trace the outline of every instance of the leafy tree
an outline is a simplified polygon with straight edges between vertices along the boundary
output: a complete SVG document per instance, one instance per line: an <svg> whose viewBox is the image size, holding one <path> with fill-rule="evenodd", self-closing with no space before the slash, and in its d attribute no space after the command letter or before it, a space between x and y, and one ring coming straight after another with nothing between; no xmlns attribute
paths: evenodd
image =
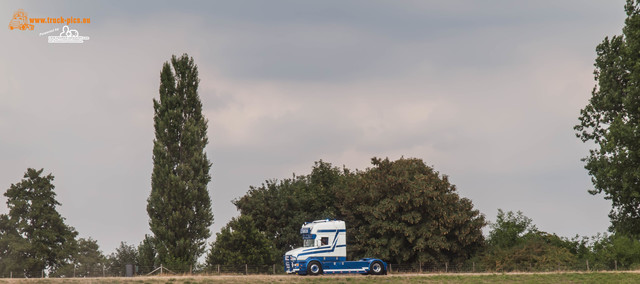
<svg viewBox="0 0 640 284"><path fill-rule="evenodd" d="M144 240L139 244L138 249L138 257L137 262L139 266L140 273L150 273L156 266L156 258L157 254L155 249L153 237L146 234Z"/></svg>
<svg viewBox="0 0 640 284"><path fill-rule="evenodd" d="M80 238L77 242L78 243L78 247L77 251L73 257L72 262L57 270L53 276L58 277L93 277L102 276L107 262L106 258L99 249L99 247L96 240Z"/></svg>
<svg viewBox="0 0 640 284"><path fill-rule="evenodd" d="M9 211L8 215L0 215L0 265L0 269L4 269L3 273L12 272L18 276L31 277L39 276L46 270L54 272L61 267L70 262L77 248L76 237L77 233L74 228L63 223L65 219L57 211L55 207L61 205L55 198L54 186L52 183L54 176L50 174L42 177L43 169L39 170L28 168L22 181L16 184L12 184L5 194Z"/></svg>
<svg viewBox="0 0 640 284"><path fill-rule="evenodd" d="M633 268L637 269L640 262L640 242L638 239L623 235L617 234L611 237L611 250L614 260L614 267L610 267L614 269L616 265L618 269L629 269Z"/></svg>
<svg viewBox="0 0 640 284"><path fill-rule="evenodd" d="M111 254L108 258L109 265L111 273L115 275L124 276L126 272L126 265L130 264L136 266L138 265L138 252L135 246L129 245L125 242L121 242L119 247L117 248L115 252Z"/></svg>
<svg viewBox="0 0 640 284"><path fill-rule="evenodd" d="M260 187L252 187L246 195L234 201L242 216L250 216L254 222L257 229L265 234L274 244L279 255L283 255L286 251L302 245L302 241L299 231L303 223L309 221L336 217L335 197L334 186L343 176L340 170L321 160L314 163L311 174L303 176L298 176L280 181L269 180Z"/></svg>
<svg viewBox="0 0 640 284"><path fill-rule="evenodd" d="M76 276L83 277L94 277L99 276L101 271L104 267L106 263L106 258L99 249L99 244L98 246L97 241L92 239L93 238L85 239L82 238L78 240L78 252L74 258L74 262L76 265Z"/></svg>
<svg viewBox="0 0 640 284"><path fill-rule="evenodd" d="M27 250L29 245L27 240L21 237L16 229L16 225L8 216L9 215L4 215L0 215L0 276L7 277L14 271L17 273L25 268L23 264L25 260L23 257L23 251Z"/></svg>
<svg viewBox="0 0 640 284"><path fill-rule="evenodd" d="M213 215L207 185L211 179L209 172L211 165L204 150L208 142L207 135L207 121L202 114L202 106L198 93L198 71L193 59L185 54L179 58L172 56L171 63L165 62L161 71L160 96L159 100L153 99L155 136L153 154L152 190L148 199L147 211L150 218L150 228L153 233L159 261L172 269L185 271L196 263L197 259L204 251L205 241L210 235L209 227L213 224Z"/></svg>
<svg viewBox="0 0 640 284"><path fill-rule="evenodd" d="M590 252L585 258L589 260L591 270L614 270L616 267L621 270L636 269L640 268L640 240L635 238L620 234L609 235L605 234L598 234L592 238L592 243L590 247Z"/></svg>
<svg viewBox="0 0 640 284"><path fill-rule="evenodd" d="M275 263L277 255L272 242L267 238L265 234L257 229L253 220L250 216L244 215L237 218L233 218L226 226L222 228L220 233L217 233L216 241L211 244L211 249L207 257L207 265L210 269L215 265L219 264L224 265L242 265L246 264L255 265L271 264Z"/></svg>
<svg viewBox="0 0 640 284"><path fill-rule="evenodd" d="M576 266L577 260L576 256L564 247L555 246L551 243L557 240L561 240L558 236L541 232L536 232L535 234L529 235L527 239L512 247L504 248L492 248L489 253L485 256L485 268L492 270L499 271L555 271L559 269L570 270Z"/></svg>
<svg viewBox="0 0 640 284"><path fill-rule="evenodd" d="M534 234L538 231L535 225L532 224L532 219L525 216L519 211L515 214L511 211L505 213L502 209L498 209L497 219L495 223L490 224L492 229L490 232L488 242L491 246L498 248L509 248L518 244L524 240L524 236L528 234Z"/></svg>
<svg viewBox="0 0 640 284"><path fill-rule="evenodd" d="M579 138L584 142L594 143L596 148L589 150L589 155L582 160L586 162L585 168L592 177L595 189L588 191L592 194L604 193L606 199L612 200L612 209L609 215L612 223L610 230L627 234L640 235L640 130L640 80L640 1L627 0L625 7L627 16L621 36L606 37L596 48L597 55L594 74L597 82L592 92L592 96L585 108L580 111L580 123L574 127Z"/></svg>
<svg viewBox="0 0 640 284"><path fill-rule="evenodd" d="M539 231L533 223L532 219L525 216L519 210L516 214L511 211L505 213L499 208L496 222L490 225L492 229L489 234L488 247L482 259L484 263L485 268L497 271L513 271L517 270L536 271L545 271L561 269L574 269L578 259L577 255L580 245L571 241L561 238L554 234Z"/></svg>
<svg viewBox="0 0 640 284"><path fill-rule="evenodd" d="M454 264L460 263L465 260L483 245L484 241L481 230L485 223L484 216L474 209L471 200L458 197L455 186L449 183L448 177L440 174L419 159L401 159L394 161L387 159L372 158L373 168L348 174L338 191L336 199L340 212L347 224L348 249L353 258L368 256L380 258L397 263L423 262L433 264L447 262Z"/></svg>

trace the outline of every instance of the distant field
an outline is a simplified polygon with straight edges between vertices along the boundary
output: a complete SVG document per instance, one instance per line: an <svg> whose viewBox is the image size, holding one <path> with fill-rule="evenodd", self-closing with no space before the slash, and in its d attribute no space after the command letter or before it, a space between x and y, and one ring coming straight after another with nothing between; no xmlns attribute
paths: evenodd
<svg viewBox="0 0 640 284"><path fill-rule="evenodd" d="M167 276L124 278L98 278L76 279L0 279L0 283L41 283L45 284L54 283L144 283L154 284L159 283L192 284L209 283L342 283L465 283L640 283L640 276L639 272L601 272L579 273L526 273L520 274L514 273L502 274L403 274L382 276L342 275L331 276L327 275L314 277L308 276L282 275L217 276Z"/></svg>

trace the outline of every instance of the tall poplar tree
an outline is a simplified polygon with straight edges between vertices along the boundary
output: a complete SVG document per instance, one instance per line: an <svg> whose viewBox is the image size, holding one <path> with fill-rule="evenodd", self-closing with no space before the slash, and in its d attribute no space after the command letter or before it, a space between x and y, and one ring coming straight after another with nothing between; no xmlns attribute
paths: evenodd
<svg viewBox="0 0 640 284"><path fill-rule="evenodd" d="M199 81L197 67L192 58L185 54L180 57L172 56L170 63L165 61L160 75L159 100L153 99L155 136L153 154L152 190L148 199L147 211L150 219L149 224L153 234L159 262L175 270L187 271L190 266L195 264L198 257L203 253L206 240L210 235L209 227L213 224L213 215L207 185L211 179L209 172L211 165L204 150L208 143L207 134L207 122L202 113L202 105L198 93Z"/></svg>

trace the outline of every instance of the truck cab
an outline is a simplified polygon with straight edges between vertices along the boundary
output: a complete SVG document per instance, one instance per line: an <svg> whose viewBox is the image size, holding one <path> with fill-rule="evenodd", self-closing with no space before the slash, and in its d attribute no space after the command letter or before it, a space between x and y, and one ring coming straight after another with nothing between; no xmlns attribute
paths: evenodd
<svg viewBox="0 0 640 284"><path fill-rule="evenodd" d="M347 261L346 254L346 227L344 221L327 219L304 223L300 231L301 236L303 240L303 247L297 248L287 252L284 257L285 272L292 274L296 273L300 275L312 275L340 273L350 273L371 274L375 275L386 274L387 268L387 264L381 260L370 258L365 258L358 261Z"/></svg>

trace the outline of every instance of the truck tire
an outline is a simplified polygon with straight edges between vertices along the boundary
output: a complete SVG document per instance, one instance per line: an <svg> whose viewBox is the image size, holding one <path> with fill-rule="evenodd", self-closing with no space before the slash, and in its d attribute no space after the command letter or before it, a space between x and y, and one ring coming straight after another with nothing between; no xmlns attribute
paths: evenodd
<svg viewBox="0 0 640 284"><path fill-rule="evenodd" d="M381 262L376 260L377 261L373 261L370 265L369 273L372 275L380 275L385 274L385 270L384 266Z"/></svg>
<svg viewBox="0 0 640 284"><path fill-rule="evenodd" d="M315 276L323 273L322 266L319 261L311 261L308 265L307 267L307 271L308 275Z"/></svg>

